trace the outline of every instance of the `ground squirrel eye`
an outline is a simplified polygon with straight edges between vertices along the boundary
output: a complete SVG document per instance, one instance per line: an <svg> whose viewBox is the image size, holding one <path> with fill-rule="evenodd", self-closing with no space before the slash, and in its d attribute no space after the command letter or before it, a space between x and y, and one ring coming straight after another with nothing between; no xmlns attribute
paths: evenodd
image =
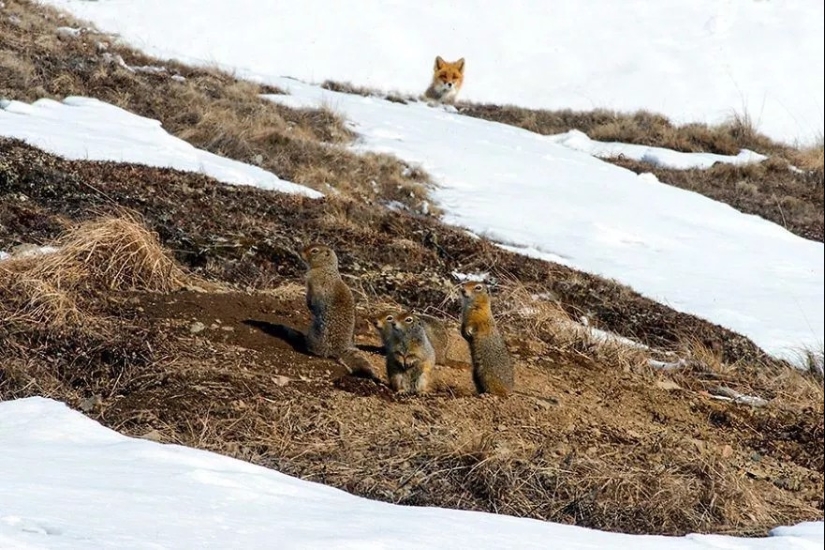
<svg viewBox="0 0 825 550"><path fill-rule="evenodd" d="M481 292L483 289L483 285L479 284L478 284L474 286L474 291L479 292Z"/></svg>
<svg viewBox="0 0 825 550"><path fill-rule="evenodd" d="M405 323L411 323L413 322L413 318L412 317L408 317L405 319Z"/></svg>
<svg viewBox="0 0 825 550"><path fill-rule="evenodd" d="M394 319L392 315L388 315L385 320L388 322L392 322Z"/></svg>

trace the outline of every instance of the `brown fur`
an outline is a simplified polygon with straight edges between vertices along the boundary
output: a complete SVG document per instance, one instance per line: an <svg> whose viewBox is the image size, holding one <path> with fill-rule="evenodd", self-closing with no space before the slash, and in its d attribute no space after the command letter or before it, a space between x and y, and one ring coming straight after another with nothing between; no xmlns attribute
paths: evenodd
<svg viewBox="0 0 825 550"><path fill-rule="evenodd" d="M448 62L439 56L436 57L433 72L433 77L430 85L425 92L425 97L432 100L447 103L453 103L463 83L465 62L464 57L454 62Z"/></svg>
<svg viewBox="0 0 825 550"><path fill-rule="evenodd" d="M448 327L442 320L433 316L424 314L418 314L417 316L421 321L427 337L435 352L435 363L441 365L446 365L447 361L447 352L449 340Z"/></svg>
<svg viewBox="0 0 825 550"><path fill-rule="evenodd" d="M301 252L301 256L308 267L306 278L306 302L312 318L306 337L307 350L312 354L321 357L336 359L352 373L361 376L378 379L367 359L354 347L355 313L355 306L352 292L343 281L338 270L338 257L331 248L320 244L310 244Z"/></svg>
<svg viewBox="0 0 825 550"><path fill-rule="evenodd" d="M387 374L392 388L395 392L420 394L428 392L430 386L432 373L435 363L435 352L426 334L421 318L409 312L404 312L397 316L393 324L393 337L391 341L392 348L388 353L386 357Z"/></svg>
<svg viewBox="0 0 825 550"><path fill-rule="evenodd" d="M490 294L485 284L473 282L461 284L462 304L462 320L461 333L469 345L473 368L473 380L479 394L488 393L504 397L508 396L514 390L514 373L512 360L504 340L495 323L492 313Z"/></svg>
<svg viewBox="0 0 825 550"><path fill-rule="evenodd" d="M390 349L393 347L393 338L394 322L399 311L385 310L373 315L370 319L370 323L380 335L385 354L388 354Z"/></svg>
<svg viewBox="0 0 825 550"><path fill-rule="evenodd" d="M427 337L435 352L435 364L446 365L448 360L449 332L447 325L440 319L430 315L418 314L417 316L421 321ZM392 347L393 339L393 325L398 315L403 315L404 311L396 310L384 310L372 317L369 322L376 330L381 338L385 354Z"/></svg>
<svg viewBox="0 0 825 550"><path fill-rule="evenodd" d="M343 281L339 273L337 256L331 248L318 244L311 244L304 249L301 255L309 268L306 275L307 292L306 302L312 316L311 324L307 333L307 347L309 352L320 357L339 358L354 345L355 309L352 292Z"/></svg>

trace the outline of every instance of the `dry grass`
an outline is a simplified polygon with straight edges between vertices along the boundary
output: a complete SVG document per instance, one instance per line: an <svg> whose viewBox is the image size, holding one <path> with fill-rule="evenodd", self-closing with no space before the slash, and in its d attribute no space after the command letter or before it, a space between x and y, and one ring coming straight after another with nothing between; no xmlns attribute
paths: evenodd
<svg viewBox="0 0 825 550"><path fill-rule="evenodd" d="M25 0L8 2L0 22L0 96L23 101L79 95L97 98L143 116L160 120L168 132L210 152L259 166L287 180L306 185L326 193L338 192L366 202L397 201L414 211L436 213L430 204L425 206L428 176L388 155L357 155L344 147L353 137L342 118L328 109L292 109L261 98L260 94L282 92L271 87L241 80L217 69L189 67L175 62L155 59L113 41L111 37L49 7ZM60 25L89 29L76 38L62 37L55 31Z"/></svg>
<svg viewBox="0 0 825 550"><path fill-rule="evenodd" d="M192 279L171 263L153 235L135 217L94 219L57 240L54 254L0 262L9 275L36 273L45 280L58 269L72 276L53 277L79 311L78 324L52 334L52 319L37 318L38 325L17 326L3 355L0 397L46 395L64 400L119 431L215 451L372 498L411 505L428 505L493 512L625 532L673 534L701 531L762 534L771 526L821 516L810 495L821 493L821 474L814 473L821 458L821 410L803 410L823 400L815 384L803 395L788 372L761 373L744 365L726 365L713 351L696 344L693 352L719 380L745 391L760 391L773 401L764 415L700 397L704 379L692 370L673 374L682 388L676 395L657 390L640 364L648 353L618 342L590 339L546 289L500 277L493 306L517 363L520 392L508 400L476 398L467 368L437 369L437 394L422 398L399 398L371 382L330 376L335 364L299 354L273 336L261 336L265 351L257 352L247 339L248 326L230 324L230 312L242 321L263 312L270 325L296 326L296 310L303 308L303 286L297 276L264 292L230 295L177 291ZM189 334L194 311L229 328ZM751 478L753 452L760 452L760 477ZM191 309L159 314L156 303L172 308L191 303ZM379 308L376 294L366 287L361 290ZM409 243L398 243L398 249L412 254ZM446 303L429 312L452 311ZM422 281L413 277L408 283L422 289Z"/></svg>
<svg viewBox="0 0 825 550"><path fill-rule="evenodd" d="M538 290L532 291L518 281L505 279L501 284L495 300L497 307L496 315L511 333L519 335L519 342L528 343L530 355L536 356L550 349L565 354L576 354L598 363L622 371L633 370L637 372L642 371L655 351L616 335L599 331L573 319L556 298Z"/></svg>
<svg viewBox="0 0 825 550"><path fill-rule="evenodd" d="M810 360L808 363L800 362L804 368L781 367L777 365L751 361L731 362L724 361L717 352L695 340L686 340L681 354L682 366L669 371L670 375L685 387L695 391L712 393L720 387L729 388L740 394L759 398L765 400L774 408L796 410L825 402L825 388L816 366L817 357L815 352L805 352L801 358ZM822 406L816 405L821 412Z"/></svg>
<svg viewBox="0 0 825 550"><path fill-rule="evenodd" d="M171 292L182 288L193 280L163 250L156 236L144 227L137 215L121 212L121 217L103 217L78 225L52 244L58 250L51 253L10 259L0 262L0 317L6 322L53 328L82 328L86 325L98 326L89 310L85 307L82 295L89 292L138 290L160 292Z"/></svg>
<svg viewBox="0 0 825 550"><path fill-rule="evenodd" d="M715 125L693 123L681 125L673 124L666 116L642 110L632 113L626 113L602 109L587 111L559 110L555 111L506 106L461 102L460 112L466 115L520 127L544 135L563 133L573 129L580 130L595 140L620 142L668 148L686 152L707 152L725 155L737 155L741 149L750 149L767 155L798 159L808 158L807 166L817 167L816 163L808 164L816 159L815 151L822 147L806 148L796 148L779 143L758 132L749 117L735 114L726 123Z"/></svg>
<svg viewBox="0 0 825 550"><path fill-rule="evenodd" d="M408 94L404 94L395 91L389 92L383 92L375 88L359 86L349 82L343 82L330 80L326 80L321 85L322 88L337 92L368 97L378 97L392 102L404 104L415 101L421 98Z"/></svg>

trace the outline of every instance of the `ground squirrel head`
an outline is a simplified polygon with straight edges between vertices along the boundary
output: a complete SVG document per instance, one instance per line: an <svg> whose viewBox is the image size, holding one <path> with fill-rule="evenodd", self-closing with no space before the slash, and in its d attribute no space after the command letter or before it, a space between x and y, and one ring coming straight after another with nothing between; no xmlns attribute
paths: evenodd
<svg viewBox="0 0 825 550"><path fill-rule="evenodd" d="M379 313L370 318L370 322L377 330L381 331L385 327L394 323L396 316L396 312L390 310L386 310Z"/></svg>
<svg viewBox="0 0 825 550"><path fill-rule="evenodd" d="M423 329L423 325L420 317L414 311L405 311L399 312L396 316L392 326L397 333L404 334L408 334L412 331L419 328Z"/></svg>
<svg viewBox="0 0 825 550"><path fill-rule="evenodd" d="M370 318L370 323L377 331L381 335L386 345L386 340L394 329L394 324L396 320L398 313L390 310L386 310L375 315Z"/></svg>
<svg viewBox="0 0 825 550"><path fill-rule="evenodd" d="M301 257L309 268L330 267L338 268L338 260L334 251L329 247L325 245L313 243L305 247L301 253Z"/></svg>
<svg viewBox="0 0 825 550"><path fill-rule="evenodd" d="M471 281L460 284L460 291L463 303L466 305L479 302L489 301L489 291L487 287L484 283Z"/></svg>

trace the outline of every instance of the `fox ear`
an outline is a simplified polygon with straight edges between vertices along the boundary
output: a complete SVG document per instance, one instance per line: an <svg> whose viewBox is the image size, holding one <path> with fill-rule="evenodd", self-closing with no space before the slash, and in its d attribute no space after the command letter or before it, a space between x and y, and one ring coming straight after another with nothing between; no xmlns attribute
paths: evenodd
<svg viewBox="0 0 825 550"><path fill-rule="evenodd" d="M461 72L465 71L464 70L465 63L465 59L461 57L455 64L456 68Z"/></svg>
<svg viewBox="0 0 825 550"><path fill-rule="evenodd" d="M445 65L445 61L439 56L437 56L435 60L435 67L434 65L435 70L439 70Z"/></svg>

